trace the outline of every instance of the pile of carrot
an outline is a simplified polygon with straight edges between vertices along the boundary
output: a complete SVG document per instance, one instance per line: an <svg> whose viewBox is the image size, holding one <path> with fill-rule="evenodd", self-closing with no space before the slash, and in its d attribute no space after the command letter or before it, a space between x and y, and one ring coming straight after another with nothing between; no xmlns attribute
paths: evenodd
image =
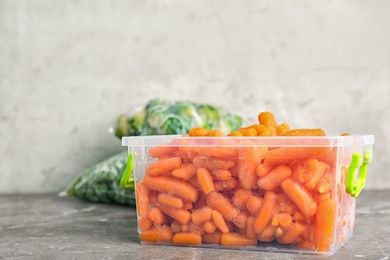
<svg viewBox="0 0 390 260"><path fill-rule="evenodd" d="M195 244L208 243L229 246L254 246L276 240L279 244L291 244L303 249L329 251L334 243L336 215L335 182L335 152L328 147L269 147L262 145L261 140L244 138L210 138L212 145L200 146L194 138L189 141L176 140L179 145L151 147L148 151L149 156L158 159L146 168L144 179L136 184L136 193L138 220L141 240L149 242L167 242L179 244ZM227 135L232 137L249 136L325 136L324 130L318 129L290 129L287 124L277 124L273 114L267 112L259 113L257 124L241 128ZM213 137L225 136L221 131L192 128L188 136Z"/></svg>

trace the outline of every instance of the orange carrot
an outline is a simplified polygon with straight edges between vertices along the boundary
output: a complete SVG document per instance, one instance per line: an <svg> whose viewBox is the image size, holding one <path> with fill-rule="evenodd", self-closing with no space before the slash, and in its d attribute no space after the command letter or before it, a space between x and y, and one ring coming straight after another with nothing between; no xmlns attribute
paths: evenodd
<svg viewBox="0 0 390 260"><path fill-rule="evenodd" d="M215 190L222 191L222 190L227 191L233 190L237 185L237 180L234 178L232 178L226 181L218 181L214 183L215 189Z"/></svg>
<svg viewBox="0 0 390 260"><path fill-rule="evenodd" d="M257 240L253 238L249 238L233 232L228 232L230 233L225 233L221 235L220 241L222 245L229 246L256 246L257 244Z"/></svg>
<svg viewBox="0 0 390 260"><path fill-rule="evenodd" d="M259 189L270 190L268 191L273 190L277 188L286 178L290 177L292 172L290 168L284 165L280 165L274 169L266 175L258 180L257 182Z"/></svg>
<svg viewBox="0 0 390 260"><path fill-rule="evenodd" d="M176 221L173 221L170 227L172 232L175 233L177 233L181 231L181 225L178 221L174 220Z"/></svg>
<svg viewBox="0 0 390 260"><path fill-rule="evenodd" d="M204 232L209 233L214 233L217 228L217 227L214 223L213 221L205 221L207 222L203 223L203 226Z"/></svg>
<svg viewBox="0 0 390 260"><path fill-rule="evenodd" d="M229 229L223 217L218 211L214 210L212 212L213 221L216 226L222 233L226 233L229 232Z"/></svg>
<svg viewBox="0 0 390 260"><path fill-rule="evenodd" d="M181 232L173 235L172 242L176 244L201 244L202 242L202 238L200 234L192 232Z"/></svg>
<svg viewBox="0 0 390 260"><path fill-rule="evenodd" d="M176 208L182 208L183 206L183 201L181 198L165 193L159 193L157 196L158 202L165 205Z"/></svg>
<svg viewBox="0 0 390 260"><path fill-rule="evenodd" d="M190 129L188 134L190 135L188 136L206 136L209 131L210 130L200 127L194 127Z"/></svg>
<svg viewBox="0 0 390 260"><path fill-rule="evenodd" d="M256 175L259 177L263 177L267 174L275 167L274 165L264 164L259 164L256 169Z"/></svg>
<svg viewBox="0 0 390 260"><path fill-rule="evenodd" d="M236 131L240 132L243 136L257 136L257 131L253 128L247 127L249 128L241 128Z"/></svg>
<svg viewBox="0 0 390 260"><path fill-rule="evenodd" d="M270 242L274 240L274 236L266 237L264 237L260 234L259 233L256 237L258 241L266 243Z"/></svg>
<svg viewBox="0 0 390 260"><path fill-rule="evenodd" d="M290 226L292 222L292 218L290 214L284 213L280 213L278 216L278 221L280 226L286 228Z"/></svg>
<svg viewBox="0 0 390 260"><path fill-rule="evenodd" d="M301 184L294 180L290 178L288 178L282 182L281 186L283 190L287 195L295 204L306 217L310 217L315 215L317 210L317 204L313 197L312 196Z"/></svg>
<svg viewBox="0 0 390 260"><path fill-rule="evenodd" d="M251 214L247 211L241 211L237 213L233 219L233 222L237 227L246 229L246 223L247 219L250 215ZM244 233L246 233L245 231Z"/></svg>
<svg viewBox="0 0 390 260"><path fill-rule="evenodd" d="M240 189L238 190L237 190L232 199L232 204L236 207L241 210L246 209L246 203L248 199L252 196L252 192L250 190L244 189Z"/></svg>
<svg viewBox="0 0 390 260"><path fill-rule="evenodd" d="M152 163L146 168L146 172L152 176L156 176L164 174L179 168L182 166L182 162L180 157L170 157L172 158L163 159Z"/></svg>
<svg viewBox="0 0 390 260"><path fill-rule="evenodd" d="M327 172L318 182L316 189L319 193L326 193L330 191L334 188L335 184L335 170L333 167L333 169Z"/></svg>
<svg viewBox="0 0 390 260"><path fill-rule="evenodd" d="M224 136L224 133L221 131L217 129L213 130L209 130L207 134L205 135L208 136L212 137L219 136Z"/></svg>
<svg viewBox="0 0 390 260"><path fill-rule="evenodd" d="M172 171L172 176L176 177L177 178L187 180L191 178L192 176L196 175L196 171L197 169L195 165L191 163L189 163L184 165L180 168L176 169Z"/></svg>
<svg viewBox="0 0 390 260"><path fill-rule="evenodd" d="M263 206L262 207L259 214L256 219L254 225L255 233L259 235L271 220L273 216L274 210L276 203L276 196L274 192L270 191L266 191L264 198Z"/></svg>
<svg viewBox="0 0 390 260"><path fill-rule="evenodd" d="M269 225L266 226L261 233L261 237L264 238L266 238L273 237L277 228L277 226L273 226L269 224Z"/></svg>
<svg viewBox="0 0 390 260"><path fill-rule="evenodd" d="M239 162L240 167L239 170L239 180L242 187L246 189L252 189L254 186L256 182L257 177L256 176L255 170L261 159L257 150L257 148L253 147L243 147L239 149L239 158L241 159Z"/></svg>
<svg viewBox="0 0 390 260"><path fill-rule="evenodd" d="M304 184L305 188L308 190L314 190L317 185L318 182L322 177L325 173L326 169L326 167L325 163L320 162L318 166L313 172L310 179Z"/></svg>
<svg viewBox="0 0 390 260"><path fill-rule="evenodd" d="M183 204L183 209L188 210L189 210L193 209L193 203L192 203L188 201L184 201Z"/></svg>
<svg viewBox="0 0 390 260"><path fill-rule="evenodd" d="M148 191L149 193L147 186L142 182L138 182L136 185L135 189L136 197L136 204L138 216L147 218L149 213L149 204Z"/></svg>
<svg viewBox="0 0 390 260"><path fill-rule="evenodd" d="M152 146L154 147L150 147L148 151L149 156L154 158L171 157L175 155L179 150L178 146Z"/></svg>
<svg viewBox="0 0 390 260"><path fill-rule="evenodd" d="M152 225L152 223L150 219L145 217L142 217L138 219L138 226L141 230L145 230L149 229Z"/></svg>
<svg viewBox="0 0 390 260"><path fill-rule="evenodd" d="M197 171L197 175L198 181L203 191L207 194L215 190L213 179L209 171L205 168L199 168Z"/></svg>
<svg viewBox="0 0 390 260"><path fill-rule="evenodd" d="M281 238L282 243L287 244L289 244L295 241L302 233L305 229L305 226L302 224L298 222L296 222L292 224L292 226Z"/></svg>
<svg viewBox="0 0 390 260"><path fill-rule="evenodd" d="M159 224L164 224L166 222L166 218L164 214L163 214L159 208L152 208L149 212L149 219L153 221L154 223Z"/></svg>
<svg viewBox="0 0 390 260"><path fill-rule="evenodd" d="M228 159L233 159L237 157L237 149L234 147L207 147L199 149L199 154L201 154L203 156L215 157L219 158Z"/></svg>
<svg viewBox="0 0 390 260"><path fill-rule="evenodd" d="M328 199L320 202L319 204L316 216L315 215L314 230L314 243L318 246L326 249L330 245L333 243L335 226L336 214L335 215L336 209L336 203L334 199Z"/></svg>
<svg viewBox="0 0 390 260"><path fill-rule="evenodd" d="M212 171L212 173L215 177L218 180L225 181L230 180L232 176L231 175L230 171L228 170L220 169L216 169Z"/></svg>
<svg viewBox="0 0 390 260"><path fill-rule="evenodd" d="M246 128L251 128L255 129L257 137L258 136L269 136L271 135L269 130L263 125L257 124L253 124L249 126Z"/></svg>
<svg viewBox="0 0 390 260"><path fill-rule="evenodd" d="M290 166L292 171L292 174L293 178L303 183L309 180L311 176L310 171L307 169L297 161L293 161Z"/></svg>
<svg viewBox="0 0 390 260"><path fill-rule="evenodd" d="M164 192L170 194L175 195L191 202L195 202L198 198L198 191L195 187L188 183L177 179L173 177L165 176L152 177L147 173L144 178L144 184L151 189L160 192Z"/></svg>
<svg viewBox="0 0 390 260"><path fill-rule="evenodd" d="M206 234L208 233L203 234L202 238L204 243L209 244L220 244L220 239L222 235L222 233L218 231L213 232L215 233Z"/></svg>
<svg viewBox="0 0 390 260"><path fill-rule="evenodd" d="M230 132L227 136L237 136L235 137L239 136L243 136L243 134L241 132L237 131L232 131L234 132Z"/></svg>
<svg viewBox="0 0 390 260"><path fill-rule="evenodd" d="M267 155L266 155L263 163L276 164L287 164L295 160L298 160L310 158L318 158L327 154L330 150L326 147L282 147L268 151Z"/></svg>
<svg viewBox="0 0 390 260"><path fill-rule="evenodd" d="M255 196L251 196L246 202L246 207L250 213L254 216L257 216L260 212L263 203L263 199L261 197Z"/></svg>
<svg viewBox="0 0 390 260"><path fill-rule="evenodd" d="M165 227L167 226L163 227L153 227L149 229L142 231L140 235L140 239L144 241L151 242L171 242L172 240L172 236L173 236L172 232L169 227Z"/></svg>
<svg viewBox="0 0 390 260"><path fill-rule="evenodd" d="M157 198L157 192L153 190L149 190L148 197L149 203L150 205L155 207L159 205ZM138 206L138 201L137 204Z"/></svg>
<svg viewBox="0 0 390 260"><path fill-rule="evenodd" d="M314 129L293 129L285 132L280 135L284 136L323 136L327 135L325 133L322 129L316 128Z"/></svg>
<svg viewBox="0 0 390 260"><path fill-rule="evenodd" d="M229 200L221 194L215 191L214 191L210 193L209 193L206 201L207 205L221 213L224 218L229 221L233 221L234 216L240 211L232 205Z"/></svg>
<svg viewBox="0 0 390 260"><path fill-rule="evenodd" d="M307 218L299 211L295 211L293 214L292 219L293 217L293 220L302 222L306 222L307 220Z"/></svg>
<svg viewBox="0 0 390 260"><path fill-rule="evenodd" d="M191 213L183 209L179 209L170 207L165 205L161 205L160 208L160 210L164 213L168 215L182 224L187 224L190 222L191 218Z"/></svg>
<svg viewBox="0 0 390 260"><path fill-rule="evenodd" d="M269 112L261 112L258 116L258 120L260 124L265 126L270 131L270 135L276 135L277 125L275 118L273 114Z"/></svg>
<svg viewBox="0 0 390 260"><path fill-rule="evenodd" d="M310 159L302 160L302 165L306 168L310 170L312 170L316 169L319 165L319 161L317 159L313 158Z"/></svg>
<svg viewBox="0 0 390 260"><path fill-rule="evenodd" d="M246 228L246 236L249 238L256 238L256 234L254 230L254 226L255 218L253 216L249 216L247 219Z"/></svg>
<svg viewBox="0 0 390 260"><path fill-rule="evenodd" d="M288 124L284 123L277 126L276 134L278 135L282 135L286 132L290 130L290 128Z"/></svg>
<svg viewBox="0 0 390 260"><path fill-rule="evenodd" d="M201 208L193 211L191 215L192 220L195 224L199 225L205 222L212 220L213 216L212 215L212 211L213 211L210 207L206 206L205 206Z"/></svg>

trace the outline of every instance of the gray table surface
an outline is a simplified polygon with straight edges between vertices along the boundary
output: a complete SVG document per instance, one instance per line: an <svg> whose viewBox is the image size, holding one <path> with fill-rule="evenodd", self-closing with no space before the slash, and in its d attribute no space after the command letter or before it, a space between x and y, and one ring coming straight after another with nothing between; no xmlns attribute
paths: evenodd
<svg viewBox="0 0 390 260"><path fill-rule="evenodd" d="M324 256L302 255L287 253L274 253L232 250L167 246L145 245L140 245L136 225L136 214L134 208L123 206L90 203L67 197L59 197L54 194L44 195L6 195L0 196L0 258L9 259L314 259L389 259L390 255L390 190L388 191L363 191L357 199L356 224L353 237L332 256Z"/></svg>

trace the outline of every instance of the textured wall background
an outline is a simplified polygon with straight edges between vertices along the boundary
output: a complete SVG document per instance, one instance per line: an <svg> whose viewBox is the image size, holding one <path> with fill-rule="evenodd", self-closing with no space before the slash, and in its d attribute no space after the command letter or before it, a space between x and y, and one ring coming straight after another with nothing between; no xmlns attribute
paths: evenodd
<svg viewBox="0 0 390 260"><path fill-rule="evenodd" d="M367 188L390 188L390 123L390 0L292 1L174 1L109 1L105 0L51 1L0 0L0 193L19 193L60 191L83 169L123 149L120 143L106 131L118 115L155 97L174 99L186 99L217 104L255 120L259 111L271 110L280 122L286 121L293 127L322 127L329 133L349 132L363 134L374 134L376 138L374 162L370 165Z"/></svg>

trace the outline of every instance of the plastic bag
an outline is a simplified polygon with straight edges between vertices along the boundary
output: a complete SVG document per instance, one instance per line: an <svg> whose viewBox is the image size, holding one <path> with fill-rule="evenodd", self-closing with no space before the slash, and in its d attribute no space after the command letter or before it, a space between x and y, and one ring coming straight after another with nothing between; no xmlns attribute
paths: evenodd
<svg viewBox="0 0 390 260"><path fill-rule="evenodd" d="M180 134L187 134L191 127L203 127L207 129L218 129L226 133L233 131L242 126L243 122L242 118L238 115L225 112L223 109L207 104L197 104L187 101L167 101L159 99L153 99L130 116L124 115L119 116L114 134L119 138L132 135L157 135ZM135 199L134 190L130 188L125 188L120 185L120 181L127 164L127 152L122 152L107 159L84 171L74 180L66 191L68 195L81 199L93 202L113 203L120 204L135 205Z"/></svg>

